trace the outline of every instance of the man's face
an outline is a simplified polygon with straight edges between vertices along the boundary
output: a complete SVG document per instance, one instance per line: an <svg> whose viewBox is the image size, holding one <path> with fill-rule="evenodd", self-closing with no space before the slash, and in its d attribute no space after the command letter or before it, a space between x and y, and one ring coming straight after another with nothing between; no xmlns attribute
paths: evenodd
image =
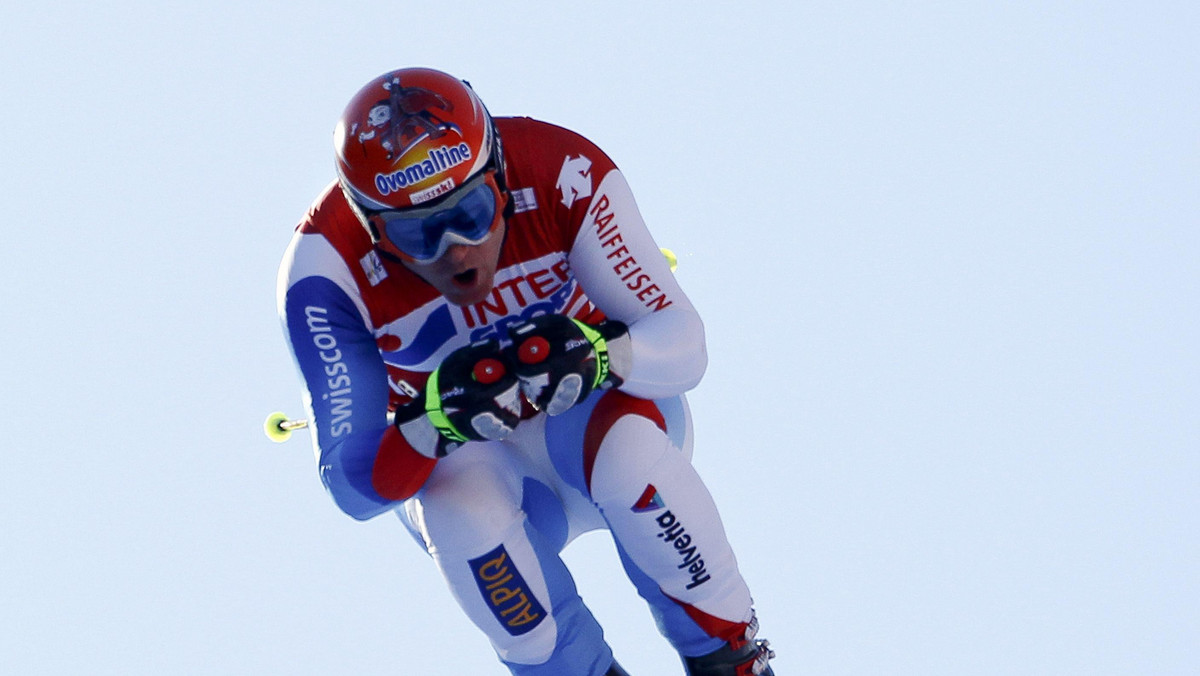
<svg viewBox="0 0 1200 676"><path fill-rule="evenodd" d="M491 293L506 231L506 224L502 223L482 242L476 245L453 244L448 247L443 255L431 263L423 264L404 262L405 266L435 288L451 303L462 306L481 302Z"/></svg>

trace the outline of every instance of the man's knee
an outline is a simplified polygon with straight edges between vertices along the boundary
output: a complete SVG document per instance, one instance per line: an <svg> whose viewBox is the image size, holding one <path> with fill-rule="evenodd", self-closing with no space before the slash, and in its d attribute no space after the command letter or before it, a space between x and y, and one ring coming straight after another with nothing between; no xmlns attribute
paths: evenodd
<svg viewBox="0 0 1200 676"><path fill-rule="evenodd" d="M415 498L421 513L421 528L434 543L450 538L463 543L491 541L512 528L514 523L522 518L518 496L513 487L512 470L481 452L475 457L457 457L453 455L443 460L426 485ZM465 447L459 452L469 450Z"/></svg>

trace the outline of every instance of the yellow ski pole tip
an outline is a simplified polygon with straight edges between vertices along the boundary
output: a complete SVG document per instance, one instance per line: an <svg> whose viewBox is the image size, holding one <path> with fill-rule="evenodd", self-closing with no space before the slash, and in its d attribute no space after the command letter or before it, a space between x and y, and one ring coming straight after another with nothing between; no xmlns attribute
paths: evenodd
<svg viewBox="0 0 1200 676"><path fill-rule="evenodd" d="M288 418L283 412L274 412L268 416L264 424L264 432L269 439L277 443L284 442L290 438L292 431L283 427L283 423L288 422Z"/></svg>
<svg viewBox="0 0 1200 676"><path fill-rule="evenodd" d="M660 250L667 261L672 272L676 271L678 265L678 261L676 255L671 249L665 248L661 248Z"/></svg>

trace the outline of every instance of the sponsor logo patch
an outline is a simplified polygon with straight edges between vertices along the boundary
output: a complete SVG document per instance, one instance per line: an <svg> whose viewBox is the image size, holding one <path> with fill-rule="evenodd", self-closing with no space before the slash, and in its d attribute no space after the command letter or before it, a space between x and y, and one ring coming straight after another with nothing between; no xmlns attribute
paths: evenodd
<svg viewBox="0 0 1200 676"><path fill-rule="evenodd" d="M371 286L376 286L388 277L381 260L376 251L373 249L360 259L360 264Z"/></svg>
<svg viewBox="0 0 1200 676"><path fill-rule="evenodd" d="M328 434L335 438L352 432L353 400L352 380L349 367L340 348L331 323L328 318L329 309L319 306L308 306L304 308L305 319L312 342L322 363L322 371L326 379L320 395L320 407L328 411ZM314 408L318 404L314 400Z"/></svg>
<svg viewBox="0 0 1200 676"><path fill-rule="evenodd" d="M384 196L442 173L473 158L471 148L463 141L455 146L444 146L430 150L425 157L389 174L377 174L375 178L376 189Z"/></svg>
<svg viewBox="0 0 1200 676"><path fill-rule="evenodd" d="M657 536L673 549L681 559L677 567L691 577L691 582L685 587L691 591L711 579L702 555L693 539L680 519L669 510L653 484L649 484L630 510L639 514L662 511L654 518L660 530Z"/></svg>
<svg viewBox="0 0 1200 676"><path fill-rule="evenodd" d="M691 576L691 582L685 587L691 590L712 579L706 568L702 555L685 526L669 509L656 517L657 525L663 530L656 536L675 549L681 560L677 567Z"/></svg>
<svg viewBox="0 0 1200 676"><path fill-rule="evenodd" d="M511 191L514 207L514 213L523 213L529 211L536 210L538 207L535 191L531 188L523 188Z"/></svg>
<svg viewBox="0 0 1200 676"><path fill-rule="evenodd" d="M649 483L642 495L636 503L632 506L631 510L636 513L643 513L663 509L665 506L655 487Z"/></svg>
<svg viewBox="0 0 1200 676"><path fill-rule="evenodd" d="M411 201L414 205L429 201L449 192L455 187L455 182L453 178L447 178L431 188L413 193L411 197Z"/></svg>
<svg viewBox="0 0 1200 676"><path fill-rule="evenodd" d="M538 626L547 614L532 592L502 544L491 551L468 562L485 602L506 631L514 636L523 635Z"/></svg>
<svg viewBox="0 0 1200 676"><path fill-rule="evenodd" d="M571 208L576 200L584 199L592 195L593 189L591 171L591 161L585 156L581 155L577 157L567 156L560 170L556 186L561 192L563 205L567 208Z"/></svg>

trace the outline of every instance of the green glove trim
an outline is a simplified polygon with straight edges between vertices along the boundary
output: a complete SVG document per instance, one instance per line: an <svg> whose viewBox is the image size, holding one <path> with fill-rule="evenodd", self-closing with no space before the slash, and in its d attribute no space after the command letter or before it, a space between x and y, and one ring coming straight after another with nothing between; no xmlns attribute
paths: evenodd
<svg viewBox="0 0 1200 676"><path fill-rule="evenodd" d="M589 325L576 319L571 319L582 331L584 336L591 344L597 359L597 369L596 376L592 385L593 389L598 389L607 378L609 373L609 358L606 340L598 331Z"/></svg>
<svg viewBox="0 0 1200 676"><path fill-rule="evenodd" d="M428 418L441 435L451 440L462 443L467 442L468 438L461 434L446 415L442 407L438 384L440 365L430 375L425 387L425 410Z"/></svg>

